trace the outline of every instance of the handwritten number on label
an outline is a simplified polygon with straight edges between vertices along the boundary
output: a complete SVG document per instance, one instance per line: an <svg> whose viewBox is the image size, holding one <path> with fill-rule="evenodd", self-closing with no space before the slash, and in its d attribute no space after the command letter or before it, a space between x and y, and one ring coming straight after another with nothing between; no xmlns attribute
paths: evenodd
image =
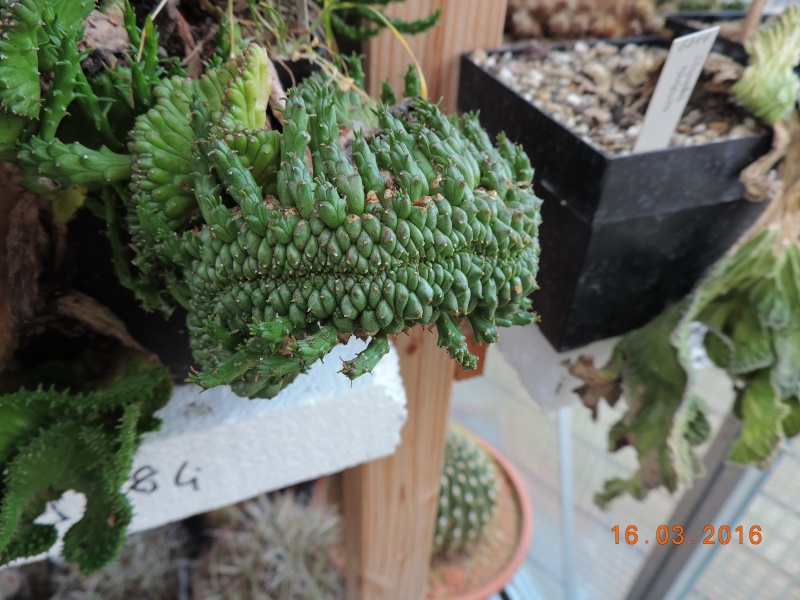
<svg viewBox="0 0 800 600"><path fill-rule="evenodd" d="M153 494L159 487L155 478L157 471L149 465L146 465L136 470L132 475L133 484L131 486L129 490L146 494Z"/></svg>
<svg viewBox="0 0 800 600"><path fill-rule="evenodd" d="M59 509L56 501L52 501L48 503L49 509L59 518L58 522L68 521L69 517L60 510Z"/></svg>
<svg viewBox="0 0 800 600"><path fill-rule="evenodd" d="M144 465L133 472L131 476L132 481L129 491L150 495L159 489L159 484L156 477L160 472L150 465ZM198 473L203 469L200 467L189 467L189 461L184 461L180 466L175 475L173 484L177 487L191 486L194 491L199 491L199 480L197 475L192 476L192 473Z"/></svg>
<svg viewBox="0 0 800 600"><path fill-rule="evenodd" d="M191 485L195 491L199 491L199 483L197 477L193 477L187 480L184 479L184 471L188 465L188 461L184 461L177 472L175 478L175 485L180 487L184 486ZM202 469L199 467L195 467L193 471L198 472Z"/></svg>

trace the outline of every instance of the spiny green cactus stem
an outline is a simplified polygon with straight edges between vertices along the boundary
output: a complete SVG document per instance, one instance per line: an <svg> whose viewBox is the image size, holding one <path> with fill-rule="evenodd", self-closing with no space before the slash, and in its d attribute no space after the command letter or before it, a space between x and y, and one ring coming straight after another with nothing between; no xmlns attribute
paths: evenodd
<svg viewBox="0 0 800 600"><path fill-rule="evenodd" d="M497 149L470 114L461 120L445 118L437 106L417 98L402 109L377 108L358 88L326 83L320 74L289 93L282 132L269 130L265 116L270 88L267 53L260 46L250 44L237 59L210 69L200 79L164 78L152 91L154 106L138 118L130 137L130 156L35 139L23 148L19 158L27 174L62 184L116 182L130 175L129 222L139 275L135 289L148 306L167 310L176 303L187 308L192 348L202 370L191 379L206 387L230 383L239 394L270 397L350 335L373 340L363 354L343 366L351 379L371 370L386 350L386 337L419 324L437 324L440 344L467 369L476 366L457 323L466 317L483 339L495 339L494 327L534 322L527 295L534 290L538 263L539 200L532 194L530 165L523 151L503 138ZM280 339L253 334L263 323L288 322L287 333ZM407 78L407 94L416 90L414 73ZM342 142L341 134L353 129L352 143ZM356 74L361 70L354 58L349 67Z"/></svg>
<svg viewBox="0 0 800 600"><path fill-rule="evenodd" d="M57 539L55 526L35 523L49 501L57 500L65 491L74 490L87 495L87 509L82 519L70 527L64 539L63 555L68 561L77 563L87 573L97 570L114 558L124 542L125 531L132 517L131 507L120 489L128 478L134 451L142 434L158 427L153 413L169 399L172 387L167 369L138 358L125 358L125 367L117 377L105 382L97 389L83 393L72 393L52 389L20 390L0 396L0 565L19 557L36 555L48 550Z"/></svg>
<svg viewBox="0 0 800 600"><path fill-rule="evenodd" d="M188 308L192 347L203 370L191 378L205 387L230 383L239 394L271 397L350 334L373 340L363 354L343 366L351 379L371 370L387 349L385 337L421 323L438 325L441 344L467 368L476 366L456 321L474 318L476 329L493 339L493 326L534 321L527 295L534 289L538 257L539 200L531 193L529 164L521 150L507 143L498 152L471 116L460 123L446 119L435 105L416 99L409 113L394 114L384 107L370 114L369 105L355 90L321 86L317 78L289 93L282 134L263 129L265 96L255 92L268 89L265 51L250 45L238 60L211 71L196 81L173 78L154 90L158 104L138 121L132 136L134 207L131 225L143 279ZM366 137L359 131L347 153L338 142L345 118L349 125L369 120L377 131ZM285 323L286 335L276 338L253 334L265 323ZM346 103L336 102L343 93L349 95Z"/></svg>
<svg viewBox="0 0 800 600"><path fill-rule="evenodd" d="M0 157L11 160L18 151L26 151L28 143L57 141L61 143L79 142L96 151L101 145L115 152L124 152L128 133L135 117L151 107L154 87L166 70L182 74L183 70L174 59L159 59L158 36L149 17L145 24L146 35L141 58L135 49L117 57L97 73L85 73L82 64L90 51L80 50L85 21L96 7L93 0L0 0L0 121L4 125L0 134ZM132 41L141 41L141 33L135 24L133 9L126 3L124 16L125 28ZM30 180L37 186L35 177Z"/></svg>
<svg viewBox="0 0 800 600"><path fill-rule="evenodd" d="M78 38L85 19L95 6L93 0L1 0L0 5L0 106L11 114L36 119L39 115L41 106L40 75L48 73L59 59L58 52L61 40Z"/></svg>
<svg viewBox="0 0 800 600"><path fill-rule="evenodd" d="M498 484L496 467L489 456L469 435L457 428L451 427L448 431L446 439L444 464L434 538L434 554L453 552L466 549L477 541L485 530L497 506Z"/></svg>

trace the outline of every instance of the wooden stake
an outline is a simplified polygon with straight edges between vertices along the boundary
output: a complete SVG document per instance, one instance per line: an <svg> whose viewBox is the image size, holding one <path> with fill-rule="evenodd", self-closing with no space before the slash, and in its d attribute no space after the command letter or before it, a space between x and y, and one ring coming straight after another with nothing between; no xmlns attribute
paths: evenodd
<svg viewBox="0 0 800 600"><path fill-rule="evenodd" d="M418 326L407 336L401 335L395 340L408 399L408 419L402 431L402 442L395 455L346 470L343 479L343 506L347 568L347 599L352 600L420 600L424 598L431 555L443 459L445 437L455 364L445 351L436 346L437 335Z"/></svg>
<svg viewBox="0 0 800 600"><path fill-rule="evenodd" d="M442 13L436 26L426 33L406 36L406 40L420 63L428 83L430 100L436 102L443 97L442 107L451 114L457 110L457 99L460 56L463 52L483 48L495 48L501 45L507 0L407 0L387 6L386 14L408 20L422 18L441 8ZM380 97L381 83L387 78L399 97L403 89L403 77L411 61L410 55L389 31L383 31L380 35L366 43L366 62L367 90L374 97Z"/></svg>
<svg viewBox="0 0 800 600"><path fill-rule="evenodd" d="M389 457L345 471L343 482L343 506L347 568L348 600L420 600L424 598L431 555L447 423L455 364L444 351L436 346L437 335L418 327L407 336L399 335L396 341L408 402L408 419L402 431L403 440L396 453ZM437 26L427 33L406 37L407 41L422 67L428 82L430 98L435 101L444 96L443 106L448 113L456 111L460 53L474 49L498 47L501 42L507 0L406 0L388 5L387 14L409 20L419 19L440 8L442 15ZM387 78L398 93L403 90L403 78L411 59L401 43L387 30L366 44L366 71L369 94L380 96L381 82Z"/></svg>
<svg viewBox="0 0 800 600"><path fill-rule="evenodd" d="M741 40L742 44L759 26L761 22L766 0L753 0L745 19L741 34Z"/></svg>

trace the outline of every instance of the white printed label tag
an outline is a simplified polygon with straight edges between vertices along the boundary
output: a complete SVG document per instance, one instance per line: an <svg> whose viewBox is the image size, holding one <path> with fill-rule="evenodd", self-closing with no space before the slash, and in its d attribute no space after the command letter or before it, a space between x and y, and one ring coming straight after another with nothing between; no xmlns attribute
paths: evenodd
<svg viewBox="0 0 800 600"><path fill-rule="evenodd" d="M647 110L638 139L634 147L634 153L646 152L666 148L677 126L719 31L719 26L710 28L674 39Z"/></svg>

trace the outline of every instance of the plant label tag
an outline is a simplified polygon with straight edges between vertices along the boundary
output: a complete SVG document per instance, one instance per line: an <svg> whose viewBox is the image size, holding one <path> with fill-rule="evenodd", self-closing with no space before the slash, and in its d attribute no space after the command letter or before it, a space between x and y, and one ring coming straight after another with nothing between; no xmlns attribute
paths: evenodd
<svg viewBox="0 0 800 600"><path fill-rule="evenodd" d="M646 112L639 136L634 147L633 153L645 152L667 148L686 106L719 31L719 26L710 28L674 39Z"/></svg>

